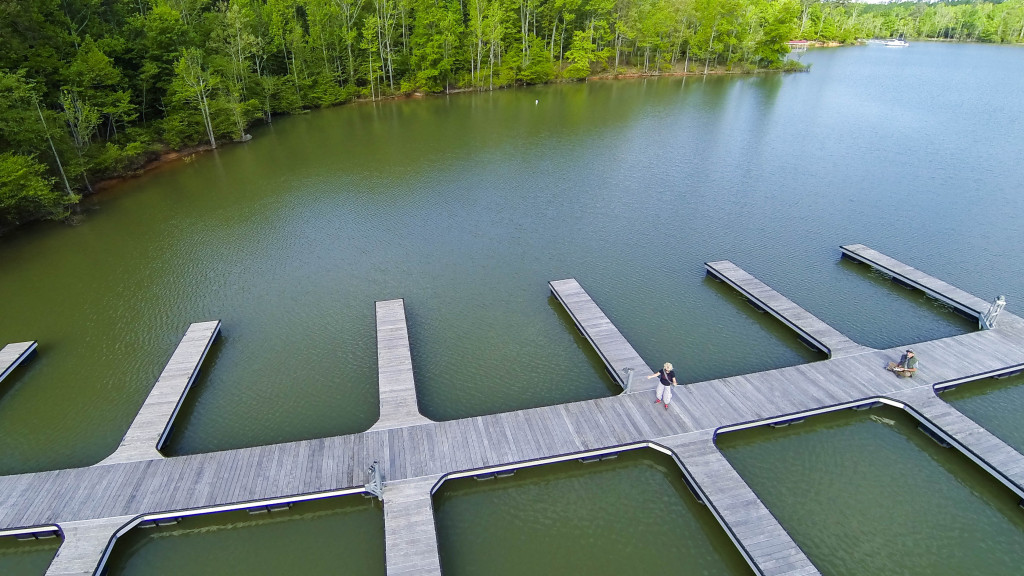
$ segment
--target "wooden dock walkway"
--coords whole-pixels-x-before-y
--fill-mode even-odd
[[[0,351],[0,382],[2,382],[11,372],[29,358],[37,348],[37,341],[14,343],[4,346]]]
[[[432,422],[419,413],[414,379],[411,353],[403,299],[376,302],[376,320],[380,417],[371,430],[379,430],[402,427]]]
[[[440,474],[419,478],[414,478],[387,484],[384,491],[384,511],[386,558],[387,576],[441,576],[441,570],[432,505],[432,494],[435,487],[440,481]]]
[[[765,575],[786,574],[791,576],[818,574],[817,570],[785,530],[715,446],[713,433],[703,431],[662,440],[661,444],[670,449],[677,459],[689,484],[719,521],[741,553],[751,565],[759,567]]]
[[[988,310],[990,303],[980,298],[861,244],[840,246],[843,256],[854,261],[866,264],[894,279],[901,284],[919,289],[931,297],[944,303],[969,317],[978,318]]]
[[[567,279],[549,282],[551,291],[571,316],[578,329],[596,349],[611,376],[626,392],[639,392],[652,389],[657,385],[645,377],[654,372],[639,355],[575,279]]]
[[[64,541],[47,570],[44,576],[91,576],[98,573],[105,562],[122,527],[132,521],[131,516],[62,523],[61,528]]]
[[[169,435],[173,421],[179,410],[187,393],[198,376],[202,363],[220,330],[220,320],[192,324],[188,329],[114,453],[99,464],[109,464],[159,458],[164,457],[159,451]]]
[[[932,391],[918,388],[901,392],[893,397],[905,404],[908,410],[912,413],[937,436],[952,445],[1015,492],[1024,501],[1024,456],[991,433],[936,396]]]
[[[809,346],[815,348],[833,358],[870,351],[867,347],[861,346],[792,301],[729,261],[705,262],[707,273],[737,290],[757,308],[767,312],[795,331],[800,339]]]
[[[652,394],[629,394],[491,415],[370,430],[362,433],[218,452],[0,477],[0,530],[59,526],[66,535],[85,525],[113,534],[131,520],[219,511],[270,501],[286,501],[364,491],[369,465],[376,460],[382,465],[389,574],[437,574],[440,569],[429,494],[440,481],[651,446],[674,455],[695,492],[710,509],[757,574],[816,575],[815,567],[712,443],[718,433],[880,402],[904,408],[1019,494],[1023,457],[935,396],[936,388],[1024,369],[1024,333],[1016,320],[987,330],[912,345],[922,359],[922,368],[915,378],[899,379],[882,367],[899,356],[905,346],[854,354],[802,365],[680,386],[669,411],[653,404]],[[590,339],[612,368],[644,362],[636,355],[622,355],[624,338],[576,282],[562,281],[551,285],[579,325],[600,327]],[[97,536],[69,537],[55,567],[67,573],[94,573],[111,539]],[[601,349],[607,342],[616,353]]]

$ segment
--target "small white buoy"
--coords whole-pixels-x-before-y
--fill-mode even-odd
[[[536,100],[535,101],[535,105],[539,105],[539,99],[538,99]]]

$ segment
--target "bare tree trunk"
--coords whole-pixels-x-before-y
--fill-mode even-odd
[[[209,104],[205,94],[200,95],[202,114],[205,122],[208,135],[212,148],[216,150],[217,144],[215,138],[210,115]]]
[[[550,55],[553,60],[554,54],[554,41],[555,35],[557,31],[558,17],[556,16],[553,26],[551,35],[550,46]]]
[[[257,55],[254,60],[256,66],[258,77],[263,88],[264,94],[265,121],[270,125],[272,122],[269,84],[270,80],[265,78],[262,73],[262,66],[259,58]]]
[[[65,184],[66,191],[69,196],[73,195],[73,194],[68,181],[61,161],[49,132],[46,122],[39,106],[38,101],[35,102],[39,116],[48,140],[64,184]]]
[[[522,49],[522,66],[524,67],[528,64],[530,55],[529,48],[529,26],[530,16],[528,0],[520,0],[521,33]]]
[[[372,57],[373,51],[369,49],[368,53],[369,59],[369,78],[371,90],[371,101],[375,100],[376,96],[374,92],[374,73],[373,68]]]
[[[716,33],[717,21],[713,26],[712,33],[710,37],[709,45],[704,74],[706,76],[709,69],[709,65],[711,54],[713,47],[713,40]]]
[[[299,82],[297,74],[297,67],[295,61],[295,54],[294,49],[291,53],[292,62],[292,66],[291,66],[294,77],[295,86],[297,97],[299,101],[300,105],[302,105],[302,101],[301,94],[299,86]]]
[[[615,62],[614,73],[618,75],[619,64],[620,58],[621,38],[621,34],[617,26],[616,33],[614,42],[615,44]]]

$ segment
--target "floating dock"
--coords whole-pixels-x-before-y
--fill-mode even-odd
[[[795,331],[800,339],[809,346],[822,352],[832,358],[867,352],[872,349],[857,344],[835,329],[728,260],[705,263],[708,274],[736,289],[757,309],[767,312]]]
[[[392,576],[441,576],[440,558],[437,553],[437,537],[432,508],[432,492],[441,479],[437,475],[389,483],[384,490],[385,543],[387,563],[387,575]]]
[[[921,290],[931,297],[944,303],[963,315],[973,318],[980,318],[988,310],[990,303],[969,293],[861,244],[852,244],[839,247],[844,257],[857,262],[866,264],[888,276],[899,284]]]
[[[380,412],[386,423],[363,433],[177,457],[118,461],[90,467],[0,477],[0,531],[61,528],[66,542],[51,567],[51,574],[99,574],[113,540],[137,522],[368,491],[368,466],[377,461],[382,472],[388,574],[437,575],[440,567],[430,494],[446,479],[495,475],[520,468],[574,459],[591,459],[639,448],[655,448],[673,456],[697,497],[705,503],[757,575],[817,575],[815,566],[714,445],[716,435],[733,430],[792,421],[810,415],[883,403],[902,408],[1017,494],[1021,494],[1024,456],[936,397],[934,389],[1024,370],[1024,332],[1020,318],[1006,312],[996,328],[913,345],[924,365],[915,378],[899,379],[882,367],[899,357],[905,346],[856,353],[802,365],[680,386],[668,411],[654,404],[651,391],[442,422],[418,419],[408,404],[394,416]],[[552,281],[551,288],[612,372],[651,370],[585,291],[575,280]],[[380,376],[382,383],[402,383],[398,398],[410,398],[411,371],[404,307],[390,301],[378,305],[378,327],[389,334],[377,342],[396,356],[379,356],[381,366],[400,367],[399,372]],[[964,301],[958,290],[950,286],[944,297]],[[934,289],[943,285],[918,275],[918,281]],[[398,389],[381,385],[381,397]],[[412,424],[399,423],[412,415]]]
[[[988,431],[927,390],[919,389],[911,389],[895,395],[918,420],[936,437],[955,447],[1013,491],[1024,500],[1024,456]]]
[[[572,318],[581,334],[592,344],[600,356],[612,378],[627,392],[638,392],[652,389],[657,385],[646,377],[654,372],[644,361],[599,307],[574,278],[549,282],[550,289]]]
[[[37,348],[37,341],[14,343],[4,346],[0,351],[0,383],[16,368],[30,358]]]
[[[47,570],[44,576],[91,576],[100,572],[111,550],[116,537],[122,533],[121,529],[131,521],[131,517],[120,517],[62,523],[61,530],[64,541]]]
[[[198,376],[201,366],[221,327],[220,321],[193,323],[188,329],[158,379],[115,452],[99,464],[109,464],[162,458],[160,451],[168,436],[173,422],[189,390]]]
[[[371,430],[378,430],[430,423],[431,421],[419,413],[413,371],[411,352],[403,299],[376,302],[377,356],[378,360],[379,408],[381,416]]]
[[[714,444],[713,435],[703,431],[661,441],[678,459],[688,483],[722,525],[731,539],[751,565],[759,567],[764,574],[818,574],[817,570],[790,536],[740,476]]]

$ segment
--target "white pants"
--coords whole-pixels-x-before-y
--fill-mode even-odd
[[[671,401],[672,395],[672,387],[664,385],[659,382],[657,389],[657,399],[663,401],[665,405],[669,405]]]

